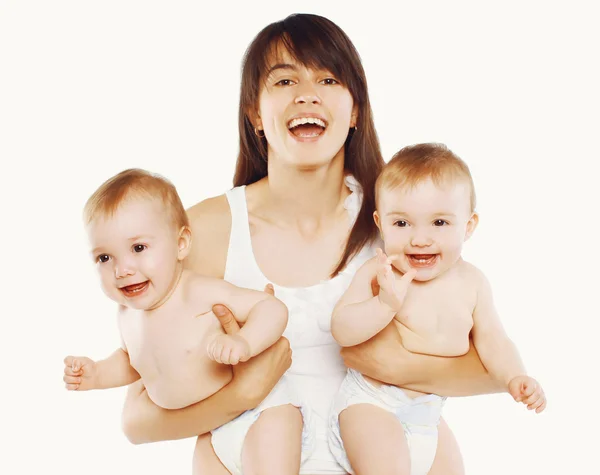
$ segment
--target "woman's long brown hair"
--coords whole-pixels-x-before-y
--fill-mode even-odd
[[[374,125],[365,75],[359,55],[349,38],[336,24],[323,17],[310,14],[293,14],[283,20],[268,25],[255,37],[245,53],[242,70],[239,116],[240,147],[234,179],[234,186],[249,185],[267,176],[267,147],[266,138],[256,136],[249,113],[257,108],[260,91],[268,70],[270,54],[277,48],[284,47],[294,59],[308,68],[330,71],[349,90],[358,109],[357,128],[350,131],[345,143],[345,171],[355,177],[362,188],[363,196],[362,205],[350,234],[343,254],[332,276],[341,271],[352,257],[374,238],[377,232],[372,215],[375,208],[374,185],[384,163]]]

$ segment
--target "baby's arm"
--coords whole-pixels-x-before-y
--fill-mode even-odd
[[[477,302],[473,314],[473,326],[472,333],[474,345],[484,365],[492,377],[504,384],[506,389],[512,379],[517,376],[527,374],[516,347],[507,335],[494,306],[491,288],[488,281],[483,274],[477,271],[477,279],[478,285]]]
[[[393,318],[396,312],[390,307],[382,303],[378,298],[373,295],[371,284],[376,279],[377,257],[367,261],[358,269],[349,286],[336,305],[333,311],[331,323],[331,331],[334,338],[341,346],[353,346],[367,340],[384,328]]]
[[[333,311],[331,328],[333,336],[340,345],[344,347],[357,345],[368,340],[378,333],[390,323],[401,307],[409,284],[415,274],[414,272],[407,273],[396,282],[391,266],[391,260],[378,248],[378,255],[365,263],[356,273],[349,287],[339,300]],[[372,285],[375,280],[380,288],[378,295],[374,296]]]
[[[282,335],[287,325],[288,319],[288,310],[284,303],[275,297],[264,292],[238,287],[220,279],[215,285],[215,289],[211,294],[211,305],[222,303],[229,307],[238,321],[244,325],[236,335],[221,335],[215,338],[209,345],[209,355],[219,362],[234,364],[245,361],[261,353],[275,343]]]
[[[64,379],[67,389],[83,391],[83,390],[106,389],[128,385],[139,379],[140,377],[136,370],[131,367],[128,355],[124,349],[119,348],[107,358],[96,362],[86,357],[81,357],[67,356],[64,361],[65,365],[64,375]]]
[[[517,402],[521,402],[527,405],[530,410],[535,409],[538,413],[544,410],[546,403],[545,395],[539,383],[534,379],[527,375],[522,361],[516,347],[507,335],[501,323],[493,303],[492,291],[488,281],[483,274],[479,272],[478,279],[478,290],[477,303],[473,315],[474,324],[472,332],[474,345],[480,356],[482,362],[492,377],[499,381]]]

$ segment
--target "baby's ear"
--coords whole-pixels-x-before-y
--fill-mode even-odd
[[[188,256],[191,249],[192,239],[191,229],[187,226],[183,226],[179,231],[178,242],[178,260],[183,260]]]
[[[373,212],[373,215],[374,221],[378,229],[381,231],[381,226],[380,217],[377,210]]]
[[[474,232],[478,224],[479,220],[478,213],[474,212],[468,222],[466,227],[466,231],[464,241],[467,241],[471,236]]]

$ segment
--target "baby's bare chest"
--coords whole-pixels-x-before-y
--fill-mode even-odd
[[[148,380],[164,377],[176,380],[181,378],[185,379],[197,373],[206,362],[206,340],[208,335],[220,328],[217,319],[211,311],[199,314],[192,309],[182,308],[178,311],[167,314],[149,316],[137,314],[126,315],[121,321],[121,328],[122,336],[129,354],[131,364],[140,374],[143,379]]]
[[[408,293],[398,319],[402,321],[412,330],[422,334],[450,334],[468,336],[473,324],[473,313],[476,297],[474,291],[464,282],[442,283],[435,285],[419,285],[411,286]]]

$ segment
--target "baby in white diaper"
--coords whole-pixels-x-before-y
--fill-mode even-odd
[[[86,226],[90,241],[91,254],[100,275],[102,287],[107,296],[118,303],[117,319],[123,345],[106,359],[94,361],[88,357],[65,357],[64,381],[68,390],[106,389],[127,385],[141,378],[151,401],[164,409],[177,409],[191,405],[210,396],[229,383],[232,377],[232,367],[261,353],[280,338],[287,325],[288,311],[284,303],[268,293],[235,286],[224,280],[195,274],[184,268],[183,262],[189,252],[192,236],[186,213],[174,186],[161,176],[137,168],[122,172],[106,181],[89,199],[85,208]],[[271,474],[281,475],[277,467],[286,466],[292,474],[310,452],[308,414],[284,376],[260,405],[214,431],[213,442],[217,455],[231,473],[242,474],[242,448],[250,427],[262,412],[278,411],[261,430],[284,434],[279,440],[269,443]],[[211,309],[214,304],[223,304],[229,307],[243,327],[236,335],[226,335]],[[243,454],[250,461],[260,456],[257,450],[250,449]],[[264,436],[260,431],[255,436],[263,440]]]
[[[463,243],[473,234],[478,222],[473,181],[467,165],[442,144],[420,144],[404,148],[397,153],[380,174],[376,186],[376,209],[374,218],[386,248],[358,270],[351,284],[334,309],[332,320],[332,334],[341,346],[354,346],[369,339],[393,322],[402,339],[403,346],[410,352],[447,357],[460,356],[468,352],[470,333],[481,360],[491,376],[504,383],[513,398],[539,413],[546,407],[545,395],[538,382],[527,375],[517,349],[506,334],[494,307],[490,285],[481,271],[461,258]],[[404,475],[425,475],[429,472],[437,450],[437,428],[445,398],[432,394],[425,394],[384,384],[350,369],[334,402],[330,420],[330,447],[339,463],[349,472],[365,474],[396,473]]]

